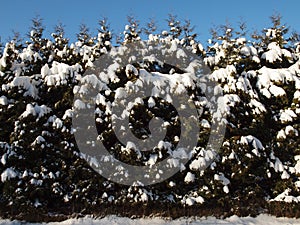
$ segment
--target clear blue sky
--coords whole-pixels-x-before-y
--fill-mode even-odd
[[[130,14],[134,15],[143,25],[147,22],[149,18],[154,18],[158,23],[159,28],[164,28],[166,24],[165,21],[169,13],[178,15],[178,19],[190,19],[192,24],[196,26],[196,31],[200,34],[199,38],[203,41],[209,38],[209,29],[214,25],[224,24],[227,20],[234,26],[242,18],[247,22],[249,30],[259,30],[270,25],[269,16],[278,11],[283,17],[283,22],[287,23],[294,30],[300,32],[300,0],[255,0],[247,1],[229,0],[225,1],[221,0],[208,1],[198,0],[160,0],[151,0],[147,1],[139,0],[93,0],[52,0],[48,1],[44,0],[1,0],[0,21],[0,34],[3,43],[10,36],[12,36],[12,30],[19,31],[23,36],[27,33],[31,24],[31,19],[38,14],[44,19],[44,24],[46,27],[46,36],[50,35],[54,27],[59,21],[66,25],[66,35],[73,41],[81,23],[85,23],[90,27],[92,32],[96,32],[97,25],[97,21],[104,16],[108,18],[112,28],[117,33],[121,33],[126,22],[126,17]]]

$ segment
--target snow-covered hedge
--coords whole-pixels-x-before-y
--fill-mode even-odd
[[[206,48],[198,42],[188,24],[183,25],[172,16],[168,24],[169,30],[158,32],[149,28],[145,42],[141,42],[141,32],[133,18],[126,27],[120,44],[113,46],[111,33],[103,21],[96,38],[82,32],[75,43],[69,43],[59,28],[49,39],[43,37],[40,27],[33,28],[29,42],[21,43],[16,39],[6,43],[1,54],[0,67],[0,209],[2,216],[31,215],[52,213],[106,213],[104,207],[120,209],[124,206],[132,208],[128,214],[133,214],[136,208],[147,205],[150,212],[156,206],[167,205],[171,208],[186,207],[199,214],[203,208],[225,209],[224,215],[235,213],[257,213],[268,208],[270,204],[287,202],[297,212],[292,215],[300,215],[295,203],[300,202],[300,105],[300,44],[291,42],[286,36],[287,29],[275,20],[272,27],[250,40],[229,27],[216,39],[211,40]],[[103,143],[113,156],[126,163],[136,165],[153,165],[169,155],[182,155],[186,152],[174,152],[181,136],[189,137],[189,126],[182,132],[176,109],[172,105],[172,95],[179,95],[182,89],[188,90],[189,100],[195,104],[198,111],[199,136],[191,154],[186,154],[187,163],[183,165],[174,159],[169,161],[170,167],[179,167],[176,174],[155,184],[146,186],[136,182],[129,186],[114,182],[98,174],[82,156],[75,138],[79,128],[73,126],[72,121],[75,111],[87,107],[81,100],[74,101],[74,95],[83,95],[89,91],[89,85],[100,89],[96,99],[95,117],[96,127]],[[152,134],[147,125],[154,115],[165,119],[166,134],[151,151],[141,152],[133,142],[122,144],[115,135],[111,122],[111,106],[127,92],[133,92],[147,82],[154,85],[153,97],[136,99],[137,106],[133,109],[129,127],[138,138],[145,138]],[[127,62],[113,63],[106,68],[106,73],[101,72],[88,73],[102,56],[121,57],[122,53],[116,51],[129,45],[145,43],[158,43],[162,50],[174,52],[177,62],[167,63],[154,56],[138,61],[134,58]],[[204,78],[216,83],[216,90],[222,90],[222,106],[219,110],[224,117],[221,122],[227,127],[220,149],[206,149],[215,115],[210,114],[203,83]],[[186,50],[203,61],[210,70],[210,74],[194,74],[190,64],[186,68],[177,65],[187,57]],[[166,91],[167,101],[162,101],[154,94]],[[156,177],[163,176],[164,171],[157,170]],[[127,172],[121,169],[116,169],[123,174]]]

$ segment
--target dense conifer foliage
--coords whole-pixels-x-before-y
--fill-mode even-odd
[[[30,220],[44,220],[53,218],[57,215],[88,214],[103,215],[112,213],[129,216],[156,215],[176,217],[184,215],[209,215],[226,216],[234,214],[245,215],[267,212],[277,215],[299,216],[300,186],[300,48],[299,35],[290,34],[288,27],[282,24],[280,16],[272,16],[270,27],[252,35],[246,34],[244,23],[237,28],[226,25],[213,32],[207,45],[199,43],[189,20],[182,22],[175,16],[170,16],[167,21],[167,29],[159,32],[152,20],[144,29],[135,18],[129,17],[123,34],[115,42],[107,20],[100,20],[97,36],[90,34],[87,25],[82,24],[75,43],[71,43],[65,35],[63,24],[58,24],[49,38],[44,33],[44,27],[40,18],[33,19],[28,38],[22,39],[18,33],[0,49],[0,215],[4,217],[14,217]],[[188,160],[184,166],[175,161],[169,162],[171,167],[181,167],[176,174],[161,182],[146,186],[136,183],[129,186],[116,183],[102,176],[91,168],[90,164],[82,157],[74,135],[76,129],[71,122],[75,109],[82,106],[78,101],[74,103],[74,94],[83,93],[90,85],[102,85],[96,101],[95,120],[98,132],[112,155],[125,163],[136,165],[151,165],[172,153],[181,135],[189,135],[181,132],[177,112],[170,101],[161,101],[154,96],[139,99],[130,119],[130,127],[135,136],[142,139],[152,135],[147,123],[155,116],[163,118],[167,129],[166,136],[150,151],[142,152],[132,143],[123,144],[118,141],[111,125],[109,106],[113,104],[123,92],[135,85],[143,85],[146,79],[170,94],[170,98],[180,92],[180,87],[188,90],[190,98],[199,111],[199,137],[192,153],[185,156]],[[178,67],[176,63],[165,63],[154,57],[147,60],[130,63],[109,65],[110,73],[86,76],[87,71],[93,69],[97,60],[104,56],[120,56],[119,48],[144,42],[155,43],[176,55],[178,61],[186,59],[185,51],[189,51],[203,61],[212,72],[204,76],[217,84],[217,88],[222,90],[224,104],[220,110],[225,116],[221,122],[227,127],[218,154],[206,148],[211,131],[213,116],[209,112],[201,81],[202,76],[187,76],[189,67]],[[161,84],[173,81],[175,85],[166,87]]]

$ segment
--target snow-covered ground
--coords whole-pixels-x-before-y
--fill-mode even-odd
[[[183,218],[175,220],[166,220],[159,218],[137,219],[132,219],[121,217],[111,216],[100,219],[95,219],[88,217],[77,219],[71,219],[61,222],[56,222],[48,223],[48,225],[187,225],[185,224],[194,225],[206,225],[221,224],[244,225],[295,225],[300,224],[300,219],[286,218],[277,218],[272,216],[264,215],[260,215],[256,218],[250,217],[240,217],[234,216],[227,218],[223,220],[212,217],[194,219],[196,218]],[[32,225],[38,225],[33,223],[26,223],[18,221],[0,220],[0,225],[17,225],[21,224]]]

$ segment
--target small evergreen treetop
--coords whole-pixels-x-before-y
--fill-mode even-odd
[[[142,28],[141,30],[139,26],[140,25],[138,20],[137,20],[132,16],[128,16],[127,18],[128,24],[126,25],[123,33],[124,37],[124,43],[130,43],[132,42],[141,40],[141,38],[140,36],[142,32]]]
[[[145,33],[149,36],[150,34],[154,35],[157,30],[157,27],[155,19],[154,20],[153,18],[149,20],[151,21],[147,23],[147,26],[144,30]]]
[[[33,42],[38,41],[42,38],[43,34],[43,32],[45,28],[43,25],[43,19],[38,15],[32,19],[32,26],[30,28],[30,32],[29,36],[30,38]]]
[[[77,35],[77,40],[81,42],[83,45],[92,46],[94,42],[94,41],[90,33],[90,29],[86,24],[82,23],[79,27],[79,33]]]

